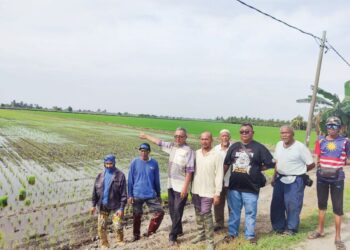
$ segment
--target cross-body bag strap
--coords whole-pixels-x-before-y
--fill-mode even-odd
[[[246,154],[247,154],[250,160],[250,163],[252,163],[252,157],[250,153],[249,151],[248,153],[248,151],[244,144],[242,143],[241,142],[241,146]]]

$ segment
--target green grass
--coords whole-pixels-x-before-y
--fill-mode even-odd
[[[51,120],[51,121],[58,120],[78,120],[88,122],[92,122],[107,123],[130,126],[135,128],[144,129],[150,129],[166,131],[173,131],[178,127],[185,127],[192,136],[199,136],[201,132],[206,131],[212,132],[214,136],[218,136],[218,132],[222,129],[225,128],[230,130],[234,141],[239,139],[239,124],[233,124],[218,122],[191,120],[175,120],[150,118],[130,117],[106,115],[83,114],[56,112],[35,111],[17,110],[0,110],[0,118],[27,121],[39,122]],[[254,128],[255,132],[254,139],[264,144],[270,145],[272,148],[279,139],[279,128],[271,127],[255,126]],[[295,136],[296,139],[303,142],[305,137],[305,131],[296,131]],[[312,133],[310,143],[310,147],[313,147],[316,137],[315,133]]]
[[[284,236],[267,234],[259,235],[259,240],[257,246],[253,246],[247,243],[244,239],[244,237],[240,236],[234,246],[239,250],[255,250],[257,249],[262,250],[285,249],[293,249],[292,246],[303,241],[307,239],[307,234],[311,231],[315,230],[318,223],[318,211],[316,208],[311,214],[303,218],[300,225],[299,229],[299,233],[294,236]],[[350,212],[350,186],[346,186],[344,193],[344,212]],[[330,205],[327,210],[325,223],[325,227],[328,227],[334,224],[334,216]],[[219,249],[226,249],[225,247]]]

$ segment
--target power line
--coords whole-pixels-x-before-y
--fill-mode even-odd
[[[314,38],[316,42],[320,45],[320,44],[322,40],[321,38],[309,32],[307,32],[282,20],[277,18],[250,5],[240,0],[235,0],[245,6],[254,10],[272,19],[285,25],[290,28],[294,29],[306,35],[308,35]],[[326,43],[328,46],[329,47],[325,46],[326,50],[326,52],[328,51],[328,47],[336,53],[350,68],[350,63],[331,45],[327,40]]]

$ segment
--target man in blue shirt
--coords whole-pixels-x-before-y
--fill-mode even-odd
[[[158,161],[148,156],[151,150],[149,143],[142,143],[139,148],[140,153],[140,157],[135,158],[130,165],[128,179],[128,201],[133,207],[133,233],[134,237],[132,241],[136,241],[140,239],[141,218],[143,213],[143,204],[146,203],[153,216],[149,224],[148,230],[145,236],[149,236],[156,232],[162,221],[165,214],[161,205],[160,190],[160,182]]]

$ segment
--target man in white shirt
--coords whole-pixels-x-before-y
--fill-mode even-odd
[[[194,177],[192,187],[192,199],[195,209],[198,236],[191,241],[194,244],[207,239],[207,250],[214,249],[213,230],[213,220],[211,210],[212,205],[218,204],[220,199],[220,193],[222,188],[223,172],[223,159],[212,147],[213,138],[211,132],[203,132],[200,137],[201,148],[196,151],[196,163]]]
[[[226,200],[228,185],[229,187],[229,181],[231,173],[231,170],[230,170],[226,172],[226,173],[223,180],[223,185],[222,190],[220,194],[220,200],[219,204],[215,205],[214,208],[214,212],[215,222],[214,231],[218,231],[223,229],[224,227],[224,213]],[[231,144],[230,142],[231,136],[230,131],[226,129],[222,129],[219,134],[219,136],[220,144],[216,145],[214,148],[215,152],[216,151],[221,155],[223,160],[225,159],[226,155],[228,149]]]
[[[277,143],[275,151],[275,161],[276,159],[275,174],[272,182],[273,188],[273,195],[271,203],[271,207],[270,216],[273,229],[276,233],[287,235],[294,235],[298,230],[300,219],[300,213],[302,208],[303,202],[305,185],[303,177],[307,177],[305,173],[315,167],[312,155],[309,149],[302,143],[294,139],[294,131],[292,127],[285,125],[280,128],[281,141]]]

